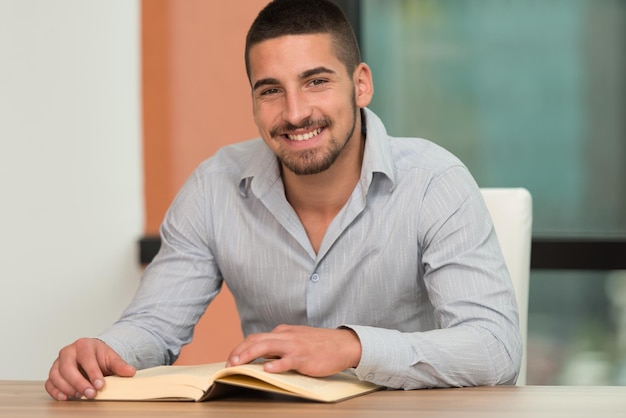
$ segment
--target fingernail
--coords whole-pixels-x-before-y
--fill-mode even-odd
[[[239,358],[238,356],[234,356],[232,359],[232,361],[234,364],[238,364],[239,362]]]
[[[94,387],[98,390],[102,389],[103,385],[104,387],[104,382],[102,380],[98,379],[94,381]]]
[[[94,389],[90,388],[86,390],[84,396],[90,399],[96,396],[96,391]]]

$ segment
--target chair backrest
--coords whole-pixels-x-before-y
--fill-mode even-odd
[[[482,188],[481,191],[491,216],[511,279],[515,290],[519,311],[520,326],[522,334],[524,346],[521,370],[517,381],[517,385],[526,385],[527,353],[527,328],[530,266],[530,257],[532,226],[532,197],[528,190],[521,188]]]

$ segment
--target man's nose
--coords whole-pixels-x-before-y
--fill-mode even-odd
[[[293,91],[286,94],[285,106],[283,112],[283,119],[293,125],[298,126],[304,120],[310,117],[312,108],[305,93],[298,91]]]

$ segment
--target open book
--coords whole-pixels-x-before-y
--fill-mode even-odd
[[[322,378],[305,376],[295,372],[289,372],[277,374],[265,372],[261,363],[248,364],[225,368],[225,362],[191,366],[161,366],[140,370],[132,377],[105,376],[105,386],[96,396],[95,400],[176,400],[205,401],[221,395],[226,387],[242,387],[293,396],[323,402],[336,402],[371,392],[383,388],[371,383],[361,381],[352,374],[345,372]]]

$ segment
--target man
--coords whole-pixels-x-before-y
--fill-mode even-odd
[[[174,363],[182,346],[190,341],[195,323],[226,280],[236,300],[245,339],[233,349],[226,363],[235,365],[269,357],[265,367],[270,373],[294,369],[306,375],[326,376],[354,366],[358,378],[398,389],[514,383],[519,369],[522,349],[513,290],[481,193],[464,165],[442,148],[419,138],[389,138],[380,120],[366,108],[374,94],[370,68],[361,61],[354,34],[340,10],[327,0],[275,0],[262,10],[249,31],[246,44],[246,65],[252,93],[254,119],[262,138],[226,147],[200,166],[182,188],[166,216],[161,229],[162,249],[145,273],[137,295],[120,320],[97,338],[83,338],[61,350],[51,369],[46,389],[53,398],[61,400],[76,396],[94,397],[106,375],[132,376],[137,368]]]

